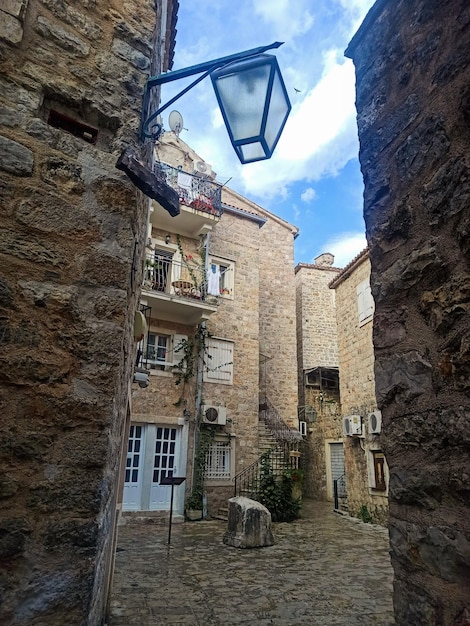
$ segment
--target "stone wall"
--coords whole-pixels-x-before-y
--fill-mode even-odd
[[[107,4],[29,0],[9,0],[0,6],[0,175],[2,226],[0,234],[0,339],[2,343],[0,385],[2,428],[0,439],[0,557],[2,565],[0,623],[5,624],[102,624],[112,559],[120,455],[134,355],[133,321],[145,236],[147,202],[115,168],[116,158],[129,141],[135,141],[140,117],[142,90],[151,62],[152,44],[157,42],[154,5],[151,1]],[[155,67],[160,65],[160,47],[156,45]]]
[[[297,326],[298,359],[299,372],[313,367],[324,366],[338,367],[337,329],[335,303],[335,292],[327,287],[340,270],[334,267],[311,264],[300,264],[295,267]]]
[[[266,394],[285,422],[292,427],[297,428],[297,408],[298,404],[295,293],[294,258],[294,236],[297,232],[296,228],[272,216],[260,230],[260,280],[259,303],[260,329],[260,353],[269,359],[261,373],[266,375],[261,379],[260,390],[261,395],[266,389]]]
[[[394,600],[397,624],[447,625],[468,624],[470,619],[470,534],[468,462],[470,448],[469,429],[470,316],[469,217],[470,187],[470,6],[467,0],[403,0],[398,2],[378,1],[352,42],[347,52],[356,65],[360,157],[365,183],[365,215],[372,270],[372,289],[376,304],[374,327],[377,398],[383,414],[383,442],[390,469],[390,538],[392,562],[395,571]]]
[[[338,276],[332,284],[336,292],[336,309],[338,325],[341,413],[342,417],[353,415],[360,415],[362,420],[362,437],[344,436],[345,467],[347,486],[348,511],[352,515],[365,517],[365,507],[375,523],[386,524],[388,511],[387,491],[375,491],[372,451],[381,451],[381,436],[368,433],[368,415],[377,408],[375,392],[374,363],[374,354],[372,337],[373,321],[372,315],[367,321],[359,322],[357,286],[365,281],[369,282],[370,272],[370,263],[367,252],[363,252]]]
[[[311,264],[300,263],[295,269],[296,298],[298,379],[299,405],[312,407],[316,412],[315,423],[309,423],[302,465],[304,472],[304,495],[325,501],[328,497],[325,444],[325,440],[339,440],[342,435],[339,395],[339,390],[329,390],[306,385],[305,372],[319,366],[338,367],[338,355],[335,292],[329,288],[329,284],[338,274],[340,270],[329,265]]]

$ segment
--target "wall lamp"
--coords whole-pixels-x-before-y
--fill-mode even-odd
[[[280,70],[275,56],[264,54],[267,50],[280,47],[281,41],[273,44],[249,50],[183,69],[169,72],[148,78],[144,94],[143,116],[148,115],[151,89],[165,83],[198,74],[202,74],[167,103],[141,122],[141,140],[146,138],[156,140],[162,132],[162,126],[156,123],[157,117],[167,108],[210,74],[215,94],[233,147],[242,164],[271,158],[290,112],[291,106]]]

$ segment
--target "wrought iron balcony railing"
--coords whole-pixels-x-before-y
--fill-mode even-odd
[[[180,203],[199,211],[213,215],[220,218],[223,212],[221,198],[222,185],[201,175],[187,173],[164,163],[156,162],[152,168],[156,177],[176,191],[179,195]]]
[[[195,263],[177,261],[173,259],[171,255],[160,254],[156,251],[147,256],[142,287],[144,291],[157,292],[181,298],[206,301],[216,305],[220,292],[218,285],[208,280],[206,270]]]

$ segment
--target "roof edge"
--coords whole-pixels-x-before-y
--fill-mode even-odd
[[[369,249],[370,248],[366,247],[347,265],[345,267],[329,284],[329,288],[334,289],[342,282],[351,275],[354,270],[366,259],[369,258]]]

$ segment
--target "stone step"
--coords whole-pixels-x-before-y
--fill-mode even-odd
[[[169,522],[169,511],[123,511],[119,520],[119,525],[135,525],[142,524],[167,526]],[[172,524],[182,523],[185,516],[173,513],[172,520]]]
[[[224,521],[228,521],[228,507],[220,507],[217,512],[212,518],[220,520]]]

